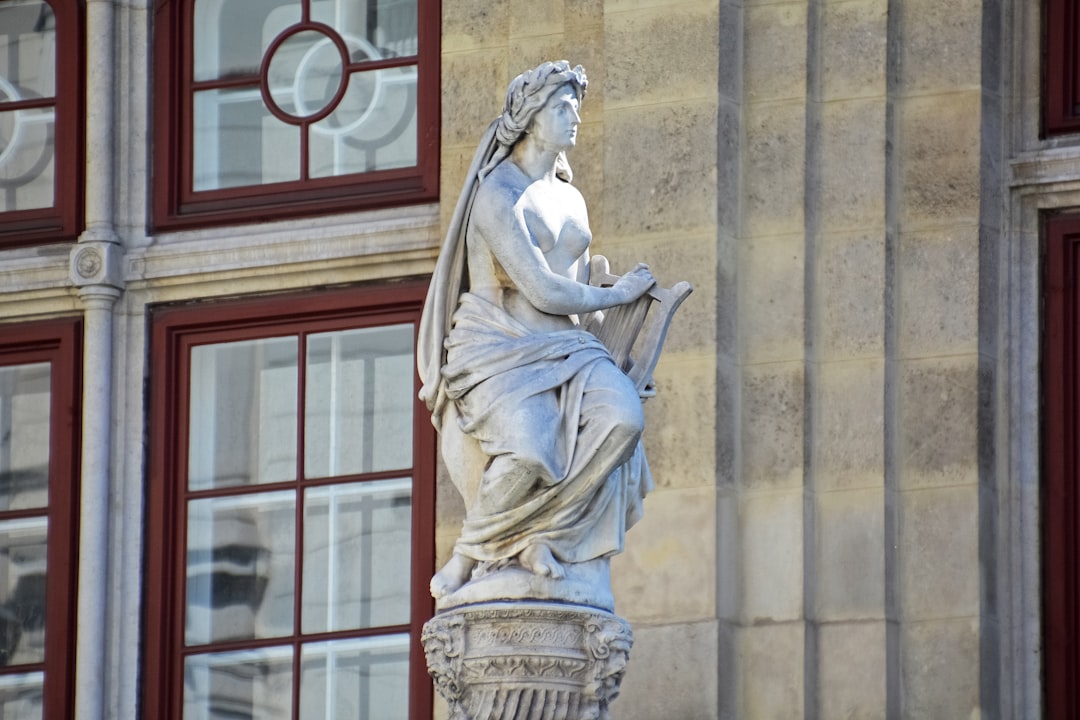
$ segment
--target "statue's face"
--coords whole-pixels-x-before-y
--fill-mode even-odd
[[[579,100],[571,85],[565,85],[553,93],[533,118],[530,129],[533,139],[547,147],[553,147],[562,150],[574,146],[576,142],[577,128],[580,123],[579,108]]]

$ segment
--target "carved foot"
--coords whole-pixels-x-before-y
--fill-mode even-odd
[[[549,576],[554,579],[561,579],[565,577],[565,571],[562,565],[556,560],[547,546],[543,544],[534,544],[525,549],[519,556],[519,561],[524,568],[537,575],[544,576]]]
[[[477,561],[455,552],[451,559],[435,574],[430,582],[430,591],[432,596],[438,600],[452,593],[457,590],[468,581]]]

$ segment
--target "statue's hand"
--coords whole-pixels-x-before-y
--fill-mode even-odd
[[[638,263],[635,268],[622,276],[615,283],[613,288],[621,294],[622,298],[619,304],[629,303],[639,298],[655,284],[655,280],[645,263]]]

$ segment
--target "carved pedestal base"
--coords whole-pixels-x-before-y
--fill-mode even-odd
[[[560,720],[609,720],[608,704],[617,696],[633,640],[629,623],[613,614],[590,607],[523,601],[508,603],[488,603],[466,606],[439,613],[425,625],[422,638],[429,670],[438,691],[450,704],[452,720],[512,720],[516,718],[556,718]]]

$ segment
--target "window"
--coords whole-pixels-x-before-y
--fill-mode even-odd
[[[431,685],[418,639],[422,625],[434,610],[426,587],[433,570],[434,430],[418,395],[413,345],[424,287],[358,290],[155,312],[153,322],[152,431],[147,616],[146,716],[195,719],[247,717],[305,720],[356,718],[388,720],[431,717]]]
[[[437,190],[439,74],[438,63],[439,9],[435,0],[209,0],[168,0],[158,5],[155,42],[157,87],[155,133],[154,219],[158,227],[182,227],[258,220],[435,199]]]
[[[74,320],[38,324],[0,325],[0,718],[47,720],[73,717],[73,694],[78,483],[77,474],[79,411],[79,363],[80,325]]]
[[[82,3],[57,0],[0,0],[0,248],[73,240],[82,229],[82,84],[83,58]]]

